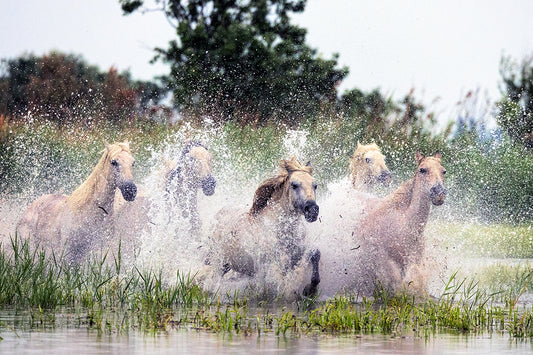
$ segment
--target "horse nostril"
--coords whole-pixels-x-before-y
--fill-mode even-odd
[[[201,183],[202,185],[202,189],[204,193],[206,196],[210,196],[214,194],[216,185],[216,181],[212,176],[208,176],[203,178]]]
[[[384,171],[378,176],[378,180],[381,182],[386,182],[390,180],[392,176],[390,172],[390,171],[386,170],[388,171]]]
[[[307,201],[304,206],[303,210],[304,214],[305,217],[308,222],[313,222],[317,219],[319,212],[319,206],[313,201]]]
[[[441,184],[437,184],[439,185],[434,186],[430,189],[431,195],[435,196],[438,195],[446,195],[447,191]]]
[[[129,201],[133,201],[135,198],[137,193],[137,189],[136,185],[132,182],[130,182],[123,184],[120,188],[120,189],[125,200]]]
[[[431,201],[434,205],[439,206],[443,204],[446,197],[446,189],[441,184],[437,184],[430,189],[430,195]]]

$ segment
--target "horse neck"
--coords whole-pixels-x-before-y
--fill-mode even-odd
[[[267,204],[261,211],[257,216],[270,216],[270,218],[276,218],[277,223],[281,225],[281,224],[294,223],[299,220],[300,214],[290,207],[287,198],[284,197],[285,191],[281,189],[275,192],[270,199]]]
[[[407,216],[414,226],[423,230],[428,219],[430,210],[430,202],[427,196],[419,189],[415,181],[413,185],[411,203],[407,211]]]
[[[354,189],[359,191],[366,192],[370,192],[371,188],[370,189],[370,185],[368,182],[365,178],[364,174],[358,171],[357,171],[353,173],[352,178],[352,185]]]
[[[186,200],[189,204],[192,200],[196,201],[198,187],[195,183],[196,175],[194,172],[190,172],[188,167],[185,164],[181,169],[179,176],[175,177],[176,181],[169,181],[168,183],[172,185],[174,190],[171,193],[179,204],[181,200]]]
[[[88,209],[95,212],[102,213],[102,209],[105,214],[112,214],[115,195],[116,185],[109,177],[110,173],[108,169],[104,169],[104,162],[100,161],[86,180],[67,198],[67,202],[72,210],[79,210],[79,211]]]
[[[430,208],[430,202],[418,186],[415,179],[413,178],[401,186],[391,194],[390,200],[395,208],[403,210],[405,218],[410,225],[417,230],[421,229],[423,230],[428,219]]]

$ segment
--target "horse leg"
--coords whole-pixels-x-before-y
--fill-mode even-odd
[[[316,295],[319,283],[320,283],[319,267],[319,263],[321,255],[320,250],[315,250],[310,257],[310,261],[312,266],[312,273],[311,280],[310,284],[306,285],[303,291],[303,296],[308,297]]]
[[[231,267],[233,270],[251,277],[255,275],[255,271],[254,262],[252,256],[247,253],[243,253],[237,256],[236,260],[233,260]]]

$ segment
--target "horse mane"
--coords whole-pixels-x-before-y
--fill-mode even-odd
[[[87,179],[77,188],[71,194],[67,199],[69,204],[74,208],[82,206],[88,202],[92,196],[94,196],[96,192],[104,189],[107,183],[107,178],[110,167],[110,161],[123,151],[125,151],[131,154],[128,142],[123,142],[110,145],[106,144],[106,148],[98,162]]]
[[[393,207],[401,208],[402,207],[410,206],[413,193],[415,177],[414,177],[400,185],[396,190],[391,193],[387,199],[391,203]],[[428,157],[424,157],[417,161],[417,170],[423,160],[428,159],[436,159],[430,156]]]
[[[414,177],[409,180],[403,183],[394,191],[388,196],[387,200],[392,206],[397,208],[409,206],[412,198],[414,185]]]
[[[249,214],[255,217],[266,207],[269,201],[273,199],[274,196],[280,195],[280,192],[284,191],[284,187],[291,174],[296,171],[302,171],[311,174],[313,170],[309,163],[303,166],[294,156],[291,160],[281,160],[279,166],[279,171],[277,176],[268,179],[261,183],[256,190],[252,206],[249,212]]]

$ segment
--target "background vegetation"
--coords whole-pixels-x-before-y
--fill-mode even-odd
[[[162,11],[176,30],[176,39],[165,48],[155,48],[155,59],[170,63],[170,74],[151,82],[136,81],[127,73],[119,73],[113,68],[103,71],[78,56],[54,52],[40,57],[29,55],[2,60],[0,74],[0,195],[24,194],[29,197],[60,190],[67,192],[82,181],[96,160],[104,141],[130,140],[136,152],[141,177],[152,168],[151,154],[166,143],[181,144],[180,139],[197,138],[208,140],[213,149],[217,164],[230,164],[244,172],[240,175],[258,179],[271,172],[277,161],[289,154],[288,141],[302,139],[298,153],[314,163],[319,178],[324,185],[345,175],[348,159],[357,143],[374,141],[382,147],[397,182],[408,178],[415,169],[413,155],[417,148],[427,155],[441,149],[446,167],[449,199],[457,209],[456,217],[475,215],[482,220],[519,223],[533,221],[533,157],[531,139],[533,128],[533,67],[531,58],[518,63],[509,58],[502,59],[501,69],[504,92],[496,107],[487,102],[482,109],[470,109],[478,98],[475,93],[468,93],[458,114],[445,128],[410,92],[397,101],[383,95],[378,89],[366,93],[356,88],[339,93],[338,85],[348,73],[348,68],[338,68],[337,56],[325,60],[305,43],[306,30],[291,23],[290,14],[304,11],[306,2],[295,0],[220,1],[198,0],[189,1],[169,0],[161,1],[119,0],[126,15],[153,6]],[[498,127],[489,131],[484,124],[493,113],[497,118]]]

